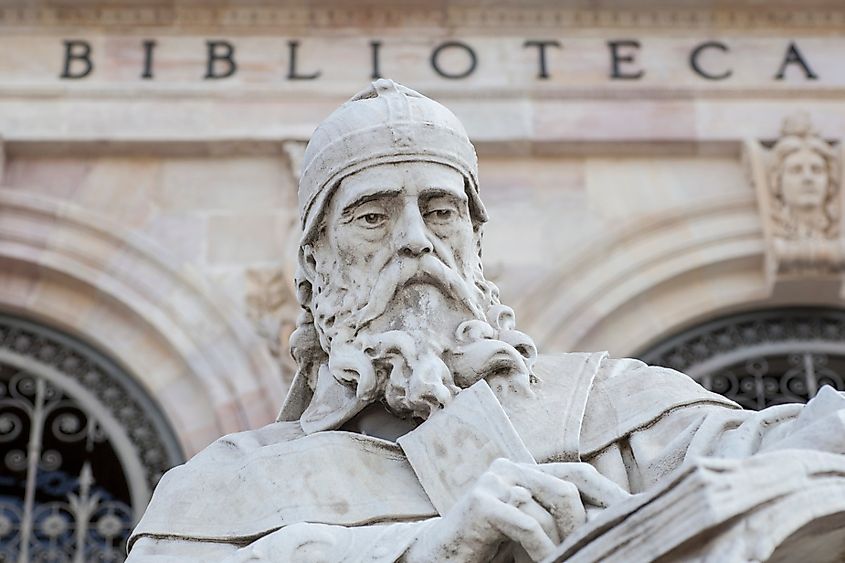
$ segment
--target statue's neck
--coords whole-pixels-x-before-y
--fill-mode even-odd
[[[811,207],[803,208],[793,207],[790,211],[796,224],[796,227],[801,234],[822,234],[827,224],[827,220],[822,209],[817,207]]]
[[[393,415],[380,404],[371,404],[342,426],[341,430],[348,431],[395,442],[398,438],[414,429],[417,424],[411,420],[401,419]]]

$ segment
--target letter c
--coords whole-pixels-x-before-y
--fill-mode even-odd
[[[702,77],[708,80],[722,80],[732,76],[732,70],[729,69],[720,74],[710,74],[701,67],[698,59],[702,52],[708,49],[716,49],[725,52],[729,52],[728,46],[721,42],[717,41],[709,41],[700,44],[691,51],[689,61],[692,70]]]

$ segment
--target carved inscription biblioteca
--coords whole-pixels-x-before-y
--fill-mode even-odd
[[[466,79],[481,71],[483,54],[468,41],[449,40],[433,44],[423,57],[427,65],[436,76],[449,80]],[[647,48],[639,38],[622,37],[595,42],[594,48],[603,50],[607,80],[638,81],[649,73]],[[289,81],[314,81],[332,73],[323,67],[329,62],[307,52],[315,43],[290,38],[280,43],[278,51],[267,52],[267,62],[279,60],[278,74]],[[693,44],[685,51],[686,63],[691,75],[706,81],[729,80],[734,74],[731,62],[734,49],[729,41],[707,39]],[[196,69],[195,79],[220,80],[234,77],[238,72],[238,46],[236,41],[209,38],[196,47],[204,54],[203,66]],[[59,78],[66,80],[84,79],[96,73],[98,54],[90,41],[80,38],[62,40],[57,53],[60,64]],[[778,53],[778,64],[770,69],[770,80],[783,81],[789,72],[799,79],[818,80],[822,78],[814,69],[810,60],[795,41],[773,41],[769,48]],[[527,38],[517,47],[526,53],[524,64],[532,69],[534,80],[549,80],[556,71],[553,60],[560,50],[571,48],[566,41],[553,38]],[[138,77],[145,80],[155,80],[157,60],[168,58],[167,49],[161,47],[155,38],[138,39],[137,47],[140,58]],[[363,48],[370,63],[361,67],[361,78],[382,78],[384,51],[391,48],[401,49],[405,47],[402,43],[391,44],[378,39],[370,39]]]

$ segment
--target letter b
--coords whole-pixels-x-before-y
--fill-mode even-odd
[[[91,46],[87,41],[79,40],[64,40],[64,58],[63,71],[59,78],[66,79],[80,79],[89,75],[93,69],[93,63],[91,59]],[[78,61],[81,65],[81,69],[73,73],[71,67],[79,67],[80,65],[73,65],[74,61]]]
[[[234,58],[234,47],[229,41],[217,41],[207,40],[207,67],[204,79],[220,79],[230,77],[236,72],[237,68]],[[226,67],[218,73],[218,63]]]

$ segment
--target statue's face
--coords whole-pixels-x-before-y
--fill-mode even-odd
[[[434,254],[451,266],[463,266],[475,250],[473,234],[463,176],[454,169],[440,164],[424,162],[381,165],[365,169],[342,180],[329,206],[326,224],[326,240],[336,251],[351,275],[359,279],[371,279],[387,261],[395,257],[418,258],[425,254]]]
[[[452,336],[459,323],[469,315],[484,316],[479,296],[465,290],[463,296],[453,294],[456,287],[473,289],[473,283],[452,283],[446,278],[431,271],[431,267],[466,281],[471,279],[473,266],[478,264],[477,248],[462,174],[449,167],[427,161],[380,165],[365,169],[342,180],[327,209],[324,240],[336,264],[334,281],[347,287],[351,293],[366,297],[366,303],[359,301],[357,307],[369,306],[373,313],[366,321],[379,330],[429,330],[434,333]],[[402,278],[401,284],[391,283],[392,276]]]
[[[807,148],[803,148],[788,155],[784,160],[781,181],[781,187],[784,203],[790,207],[800,209],[811,209],[821,207],[824,203],[828,186],[828,175],[825,161],[821,155]]]
[[[493,374],[515,388],[527,388],[536,348],[530,338],[515,329],[513,311],[499,302],[496,288],[484,278],[478,252],[481,234],[473,227],[463,175],[444,165],[418,161],[374,166],[344,178],[328,203],[320,231],[313,244],[303,248],[304,263],[309,265],[312,296],[309,306],[327,363],[320,368],[317,386],[332,379],[354,391],[358,404],[380,401],[397,416],[425,419],[433,410],[446,405],[459,390]]]

